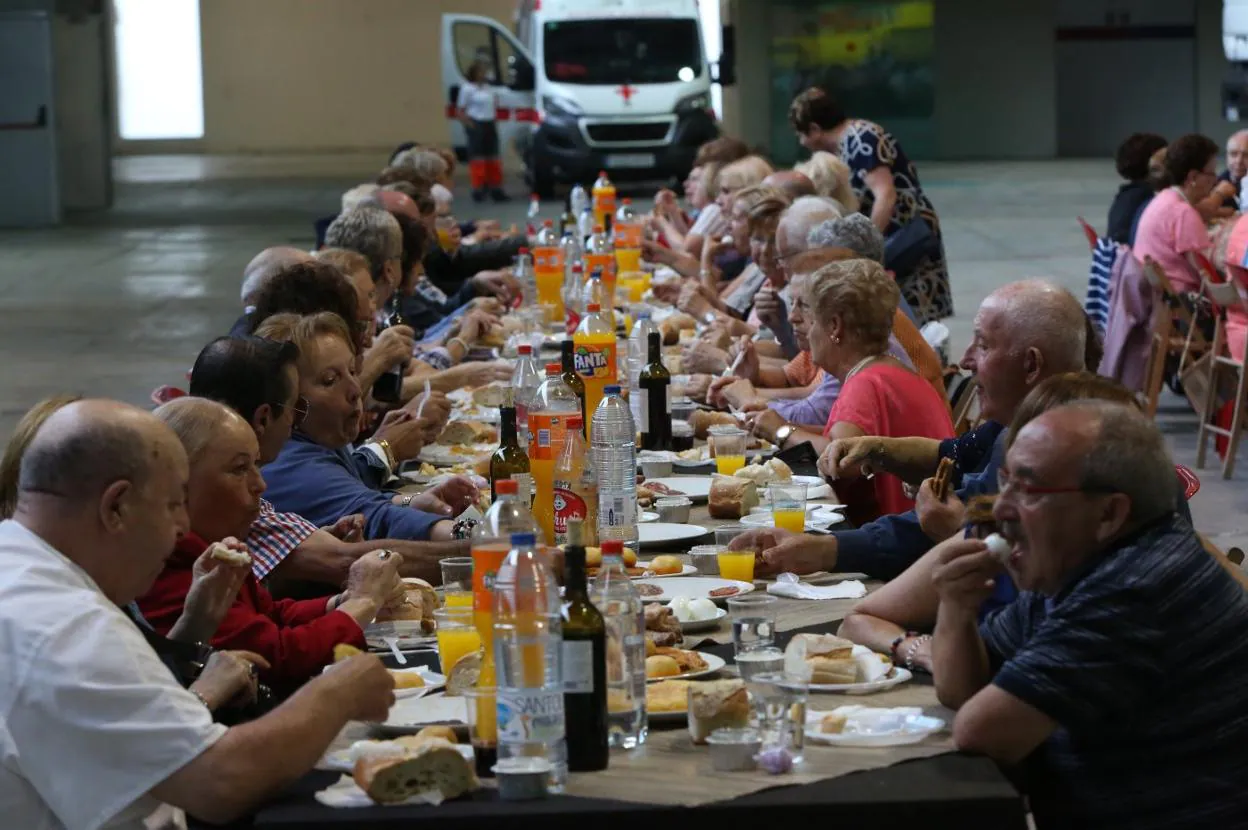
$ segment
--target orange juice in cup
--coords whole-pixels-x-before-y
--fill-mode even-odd
[[[717,556],[720,578],[752,583],[754,577],[755,555],[754,551],[736,551],[729,550],[719,552]]]
[[[465,591],[447,591],[444,595],[444,606],[450,608],[467,608],[471,609],[473,606],[473,596],[471,592]]]
[[[444,599],[444,605],[448,607],[464,607],[469,608],[473,607],[472,585],[473,559],[469,556],[463,557],[449,557],[440,561],[440,566]]]
[[[745,451],[747,435],[744,431],[736,427],[726,425],[712,428],[709,435],[709,441],[715,456],[717,472],[722,475],[732,475],[745,466]]]
[[[778,483],[768,486],[768,498],[772,511],[774,527],[797,533],[804,533],[806,512],[807,484],[788,482]]]
[[[474,623],[473,610],[469,607],[444,607],[434,611],[439,658],[443,674],[449,673],[450,669],[465,655],[475,653],[482,648],[482,639]]]

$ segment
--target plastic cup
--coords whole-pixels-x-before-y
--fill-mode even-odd
[[[756,554],[752,551],[744,551],[728,549],[717,553],[717,559],[720,577],[724,579],[733,580],[749,583],[753,583]]]
[[[715,537],[715,544],[724,549],[728,549],[733,541],[735,539],[751,529],[738,523],[722,525],[714,529]]]
[[[474,687],[464,690],[463,695],[466,702],[466,717],[469,727],[470,741],[473,748],[478,776],[483,777],[493,777],[493,767],[497,758],[496,686]]]
[[[699,545],[691,548],[689,554],[691,564],[697,569],[698,576],[719,576],[718,559],[718,554],[726,549],[723,545]]]
[[[441,560],[440,564],[445,605],[451,607],[472,607],[472,556],[466,557],[452,557]]]
[[[767,492],[775,527],[797,533],[804,532],[806,515],[807,485],[803,483],[793,483],[776,483],[769,486]]]
[[[474,653],[481,649],[482,645],[481,637],[475,625],[473,609],[469,607],[443,607],[434,611],[437,644],[442,673],[447,674],[457,661],[466,655]]]
[[[709,434],[708,439],[715,456],[717,472],[722,475],[732,475],[745,466],[745,458],[747,435],[743,430],[730,428],[722,430],[714,430]]]

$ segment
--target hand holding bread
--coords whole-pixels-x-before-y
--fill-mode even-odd
[[[933,571],[932,582],[939,596],[943,615],[945,609],[967,615],[969,619],[975,619],[982,604],[994,590],[996,577],[1004,566],[982,539],[967,539],[957,536],[947,540],[932,550],[937,563]]]
[[[220,542],[214,543],[192,565],[192,580],[184,605],[183,618],[175,628],[184,629],[192,639],[204,642],[210,640],[236,598],[241,587],[251,573],[251,558],[245,546],[232,536]]]
[[[941,541],[957,533],[962,527],[965,521],[965,507],[955,494],[947,493],[944,499],[938,498],[935,492],[936,479],[932,478],[924,481],[919,490],[916,501],[916,510],[920,525],[926,535],[934,541]]]

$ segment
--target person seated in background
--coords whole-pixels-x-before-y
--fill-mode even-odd
[[[1133,246],[1133,253],[1142,263],[1145,257],[1151,257],[1165,274],[1175,291],[1191,293],[1200,289],[1200,277],[1185,258],[1192,251],[1207,251],[1212,244],[1204,219],[1195,206],[1210,194],[1216,179],[1217,145],[1206,136],[1193,134],[1182,136],[1166,148],[1166,171],[1172,186],[1159,192],[1148,204],[1141,215]]]
[[[425,271],[431,282],[448,295],[452,295],[459,291],[463,283],[484,272],[492,274],[511,268],[521,248],[530,247],[530,239],[524,234],[513,234],[479,241],[470,245],[461,244],[462,230],[458,225],[453,214],[453,195],[449,189],[436,185],[430,189],[436,208],[433,232],[438,243],[431,246],[424,260]],[[508,285],[511,290],[515,291],[515,285]],[[491,276],[491,280],[497,282],[498,278]]]
[[[287,595],[309,584],[322,586],[321,594],[345,585],[350,566],[364,554],[381,548],[401,553],[400,576],[438,580],[440,558],[457,554],[463,547],[452,543],[416,542],[393,539],[363,540],[363,517],[357,514],[344,517],[322,530],[295,513],[278,513],[267,500],[260,498],[260,512],[243,541],[252,557],[252,569],[257,579],[270,581],[269,588],[276,595]],[[248,422],[256,436],[261,467],[277,459],[293,428],[308,412],[308,402],[299,395],[298,350],[294,343],[247,337],[215,339],[200,352],[191,374],[190,394],[225,404]],[[392,477],[394,458],[415,454],[423,443],[433,440],[443,424],[450,403],[437,394],[426,403],[419,419],[409,410],[400,410],[361,452],[373,456],[374,464],[381,467],[376,476],[378,488]]]
[[[859,208],[859,200],[851,185],[851,170],[836,154],[820,150],[813,153],[809,159],[794,166],[794,170],[808,178],[813,184],[816,195],[832,199],[839,203],[845,216],[857,213]]]
[[[1130,244],[1131,230],[1137,213],[1153,198],[1154,188],[1149,179],[1149,163],[1152,156],[1167,145],[1165,138],[1154,133],[1133,133],[1118,147],[1115,157],[1115,166],[1119,176],[1125,180],[1115,195],[1109,209],[1105,237],[1121,244]]]
[[[1230,215],[1244,209],[1243,177],[1248,173],[1248,130],[1238,130],[1228,138],[1226,149],[1226,159],[1227,169],[1220,174],[1210,199],[1215,201],[1215,207],[1229,212],[1222,215]]]
[[[1007,425],[1030,389],[1051,375],[1084,370],[1087,353],[1087,318],[1079,301],[1068,291],[1044,280],[1024,280],[998,288],[984,300],[975,318],[973,336],[960,365],[977,376],[982,419]],[[758,551],[757,571],[770,574],[788,571],[801,574],[825,569],[864,573],[878,579],[893,579],[939,542],[954,534],[964,524],[965,502],[974,496],[995,491],[997,469],[1004,454],[1004,443],[999,435],[991,453],[975,469],[963,470],[962,488],[942,501],[934,497],[926,481],[919,491],[917,509],[899,515],[885,516],[853,530],[836,531],[827,536],[792,534],[773,529],[746,532],[732,542],[733,547]],[[831,478],[854,475],[855,469],[829,467],[831,449],[820,458],[820,472]]]
[[[5,805],[5,823],[16,828],[88,827],[137,828],[167,805],[200,821],[222,824],[239,819],[310,771],[349,720],[384,720],[394,700],[392,679],[375,655],[359,655],[312,681],[271,713],[233,728],[214,723],[205,703],[178,683],[122,609],[148,590],[188,523],[184,499],[189,471],[185,451],[170,429],[149,413],[114,401],[86,400],[67,404],[47,418],[22,457],[15,517],[0,524],[0,644],[9,660],[0,678],[0,707],[4,711],[6,760],[0,768],[0,803]]]
[[[1084,400],[1043,413],[1018,432],[1001,469],[1001,490],[992,514],[1012,549],[1004,563],[979,540],[956,540],[943,548],[932,577],[939,599],[931,668],[940,703],[957,710],[951,729],[959,750],[981,754],[1018,771],[1038,828],[1121,828],[1235,825],[1248,810],[1248,794],[1241,785],[1248,768],[1243,751],[1248,722],[1240,697],[1248,676],[1248,642],[1240,635],[1248,621],[1248,592],[1206,552],[1190,523],[1177,515],[1172,463],[1157,425],[1130,405]],[[1022,591],[1016,601],[980,621],[979,609],[1004,571]]]
[[[452,538],[452,523],[449,519],[477,500],[476,486],[460,475],[418,496],[394,494],[378,489],[380,485],[362,478],[348,448],[359,433],[362,397],[354,372],[354,344],[342,320],[333,315],[321,314],[303,318],[284,317],[271,320],[257,334],[274,340],[294,342],[299,351],[299,394],[308,401],[308,412],[275,461],[263,467],[270,500],[277,510],[296,513],[319,525],[331,524],[344,515],[363,514],[365,538],[396,538],[417,541],[447,541]],[[423,506],[438,512],[425,512]]]
[[[182,611],[192,580],[192,566],[215,542],[246,555],[246,547],[238,540],[246,538],[260,513],[260,497],[266,487],[260,473],[258,442],[249,424],[227,406],[202,398],[184,397],[157,408],[153,414],[174,430],[186,452],[189,465],[186,505],[189,528],[180,538],[154,585],[137,600],[143,615],[159,633],[167,631]],[[383,551],[364,555],[352,565],[343,594],[307,600],[275,600],[250,571],[210,642],[218,648],[241,649],[260,655],[268,664],[260,676],[280,693],[293,690],[333,661],[333,646],[343,643],[365,647],[363,629],[401,586],[397,573],[402,556]]]
[[[288,266],[311,261],[312,255],[302,250],[287,246],[277,246],[264,249],[249,261],[244,269],[241,290],[241,299],[243,306],[243,314],[233,325],[229,333],[232,335],[249,333],[250,327],[248,315],[254,310],[257,296],[261,290],[273,276]]]
[[[692,225],[680,210],[673,193],[666,190],[660,191],[656,198],[654,228],[661,233],[668,246],[700,260],[703,246],[707,239],[718,239],[727,229],[727,219],[717,203],[720,169],[751,154],[747,144],[736,138],[722,136],[700,146],[695,156],[691,170],[684,183],[685,198],[691,209]]]

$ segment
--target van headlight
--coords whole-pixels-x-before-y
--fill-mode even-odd
[[[551,95],[543,95],[541,100],[543,111],[549,114],[577,117],[583,114],[583,108],[576,102],[568,98]]]
[[[701,110],[708,110],[711,106],[711,101],[709,92],[701,92],[682,99],[676,104],[676,113],[686,113]]]

